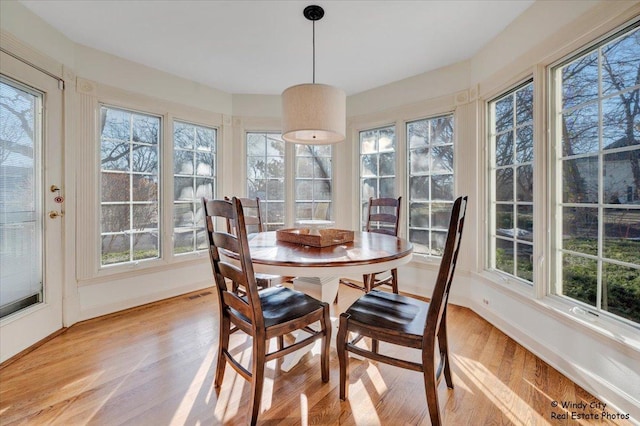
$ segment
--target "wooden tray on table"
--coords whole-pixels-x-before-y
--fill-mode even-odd
[[[354,232],[349,230],[331,229],[288,228],[276,231],[276,240],[316,247],[324,247],[342,244],[354,241]]]

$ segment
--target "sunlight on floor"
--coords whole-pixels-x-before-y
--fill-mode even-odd
[[[87,417],[87,423],[89,423],[96,415],[100,410],[118,391],[127,381],[130,376],[136,374],[139,369],[145,364],[145,360],[150,356],[147,355],[140,359],[140,361],[130,369],[128,373],[121,378],[117,385],[115,385],[110,393],[104,398],[102,402],[98,403],[95,408]]]
[[[497,407],[510,422],[517,425],[525,425],[516,413],[530,412],[532,416],[528,421],[535,418],[535,424],[546,424],[547,422],[541,415],[534,410],[511,389],[492,373],[481,363],[472,359],[457,355],[453,355],[461,375],[465,375],[482,393],[487,399]],[[508,401],[510,406],[505,405],[505,401]]]
[[[186,420],[188,417],[201,389],[206,377],[211,365],[212,365],[217,351],[214,346],[211,346],[189,386],[187,391],[175,412],[169,424],[185,424]]]
[[[349,388],[349,398],[353,397],[358,399],[358,409],[351,411],[356,424],[367,425],[381,425],[376,409],[366,388],[364,379],[368,379],[374,386],[378,395],[382,395],[388,389],[376,365],[370,363],[366,370],[355,383],[346,383]]]
[[[306,395],[307,394],[302,393],[301,395],[300,393],[300,410],[301,426],[308,426],[308,410],[309,412],[308,403],[308,399]]]

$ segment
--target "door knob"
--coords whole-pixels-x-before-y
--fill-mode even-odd
[[[55,219],[55,218],[64,216],[64,212],[60,212],[53,210],[49,212],[49,216],[51,219]]]

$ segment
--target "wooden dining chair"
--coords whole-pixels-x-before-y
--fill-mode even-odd
[[[293,352],[322,338],[321,363],[322,382],[329,382],[329,356],[331,329],[329,305],[290,288],[278,286],[258,290],[250,253],[242,205],[239,199],[234,197],[231,201],[202,199],[209,245],[209,253],[218,296],[219,308],[219,346],[214,384],[216,389],[220,389],[227,363],[251,384],[249,409],[252,426],[256,423],[259,411],[264,378],[265,363]],[[234,357],[229,349],[230,334],[239,330],[252,337],[252,354],[250,367],[246,368]],[[217,217],[237,223],[235,234],[215,230],[214,225]],[[297,330],[310,334],[305,338],[284,348],[282,336]],[[240,283],[246,290],[246,295],[242,296],[233,291],[227,281]],[[278,350],[267,352],[270,338],[278,338]],[[309,326],[319,322],[319,332]]]
[[[379,233],[397,236],[399,227],[400,217],[400,209],[402,197],[394,198],[375,198],[370,197],[368,202],[367,217],[365,231],[370,232]],[[340,283],[363,291],[366,293],[379,286],[384,285],[390,285],[393,293],[398,294],[398,289],[397,268],[389,271],[363,275],[363,285],[345,278],[341,279]]]
[[[348,380],[349,352],[374,360],[423,373],[428,407],[432,424],[437,426],[442,423],[438,400],[437,387],[443,371],[448,388],[453,388],[448,353],[446,318],[448,298],[459,251],[467,203],[467,196],[455,200],[453,207],[444,251],[435,285],[430,302],[425,302],[409,297],[375,290],[362,296],[344,312],[340,316],[337,344],[340,372],[340,399],[345,400],[348,396]],[[379,353],[379,341],[421,350],[421,362],[415,362],[384,355]],[[357,342],[364,337],[372,338],[371,350],[356,346]],[[436,339],[439,355],[438,366],[435,365]],[[350,332],[357,337],[349,341]]]
[[[245,219],[245,226],[248,234],[259,232],[264,232],[262,217],[259,198],[238,198],[240,201]],[[295,277],[256,273],[256,279],[259,287],[264,288],[269,287],[286,282],[291,282]],[[226,220],[227,232],[235,234],[235,222],[231,219]],[[230,201],[229,197],[225,196],[225,200]]]

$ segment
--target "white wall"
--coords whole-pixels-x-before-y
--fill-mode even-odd
[[[347,100],[349,133],[347,142],[337,146],[335,169],[339,171],[335,181],[338,226],[356,226],[358,215],[351,201],[358,198],[356,132],[365,125],[402,124],[404,120],[451,110],[456,111],[457,147],[456,170],[457,192],[471,195],[461,259],[451,301],[472,309],[596,396],[640,420],[640,349],[618,339],[556,307],[510,287],[482,273],[483,219],[483,158],[482,113],[486,97],[535,69],[588,42],[616,24],[640,13],[640,2],[600,1],[538,1],[471,60],[351,96]],[[2,29],[70,68],[77,76],[121,89],[153,96],[223,116],[224,176],[235,176],[243,159],[239,154],[241,121],[248,117],[271,126],[280,114],[279,96],[232,95],[74,44],[16,2],[3,2],[0,17]],[[77,287],[73,260],[66,277],[78,291],[73,297],[78,303],[67,324],[203,287],[209,283],[209,264],[203,259],[168,268],[84,282]],[[403,289],[420,295],[429,295],[438,264],[418,261],[400,271]],[[67,256],[75,260],[75,241],[69,241]],[[73,148],[84,142],[73,136],[66,141]],[[224,192],[240,190],[233,183],[224,183]],[[72,117],[77,114],[77,105],[65,110]],[[76,158],[67,158],[67,167],[76,167]],[[66,223],[74,229],[69,238],[76,240],[75,223]],[[90,230],[77,228],[78,238]]]

